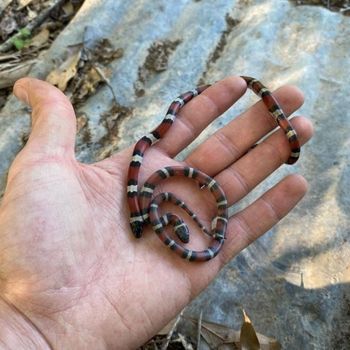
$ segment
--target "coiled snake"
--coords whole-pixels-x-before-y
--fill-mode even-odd
[[[128,204],[130,211],[130,225],[133,233],[137,238],[141,237],[144,226],[150,222],[154,231],[163,243],[181,257],[190,261],[206,261],[212,259],[219,253],[225,238],[228,221],[228,205],[225,194],[217,182],[212,178],[197,169],[184,166],[166,167],[156,171],[148,178],[140,191],[138,181],[140,168],[146,151],[159,140],[163,138],[172,125],[180,109],[193,98],[201,93],[211,85],[205,85],[182,94],[172,102],[162,122],[151,132],[140,139],[135,146],[128,172],[127,193]],[[216,200],[217,208],[217,214],[212,223],[212,228],[209,232],[182,200],[178,199],[173,193],[165,192],[153,197],[154,190],[158,183],[172,176],[184,176],[195,180],[200,184],[200,188],[207,187]],[[255,92],[262,100],[279,127],[284,131],[289,143],[291,151],[287,164],[293,164],[298,160],[300,152],[300,146],[297,135],[278,103],[269,90],[264,85],[254,78],[242,76],[249,88]],[[179,241],[185,244],[189,242],[189,230],[184,221],[178,215],[167,213],[161,216],[159,212],[159,207],[163,201],[170,202],[182,208],[194,221],[203,232],[211,237],[211,244],[207,249],[200,251],[194,251],[183,246]],[[172,225],[178,240],[176,241],[165,232],[168,225]]]

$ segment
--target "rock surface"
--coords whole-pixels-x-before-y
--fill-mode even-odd
[[[203,81],[212,82],[231,74],[256,76],[272,89],[284,84],[295,84],[305,92],[305,103],[300,112],[310,117],[315,127],[315,137],[303,150],[301,159],[295,167],[284,166],[260,186],[234,210],[246,205],[287,173],[296,172],[304,175],[310,183],[310,189],[306,197],[291,214],[272,230],[234,259],[204,293],[192,303],[188,312],[195,317],[203,310],[203,319],[224,323],[238,329],[241,323],[241,307],[245,308],[259,332],[278,339],[285,349],[350,349],[350,249],[349,245],[350,223],[350,111],[349,76],[350,18],[320,7],[302,6],[283,0],[208,0],[152,1],[86,0],[78,14],[55,41],[47,54],[32,68],[31,75],[44,79],[66,52],[67,46],[81,42],[84,31],[89,31],[89,39],[108,38],[115,48],[122,48],[125,54],[112,64],[113,73],[111,83],[118,102],[124,113],[106,123],[103,116],[111,109],[113,97],[108,87],[102,88],[77,111],[78,115],[85,115],[87,122],[78,135],[77,156],[81,161],[91,162],[132,144],[146,131],[157,125],[173,97]],[[11,97],[0,114],[0,161],[1,187],[3,191],[9,165],[23,145],[29,130],[29,111]],[[257,99],[250,93],[219,120],[213,123],[199,139],[204,138]]]

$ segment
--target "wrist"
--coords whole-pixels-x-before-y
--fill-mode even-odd
[[[20,350],[25,349],[53,349],[45,337],[31,320],[26,316],[12,304],[4,298],[0,297],[0,341],[2,349],[16,349]]]

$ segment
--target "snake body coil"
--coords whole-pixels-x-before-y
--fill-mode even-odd
[[[177,254],[190,261],[204,261],[212,259],[219,253],[225,238],[228,221],[227,200],[224,192],[215,180],[197,169],[183,166],[169,167],[162,168],[151,175],[146,181],[140,192],[138,183],[139,173],[145,152],[154,144],[163,137],[172,125],[180,109],[193,98],[201,93],[211,85],[206,85],[187,92],[181,95],[172,102],[162,122],[151,132],[143,137],[136,143],[129,168],[127,188],[127,196],[130,213],[130,225],[133,233],[137,238],[141,237],[144,226],[149,223],[162,242]],[[215,199],[217,207],[217,213],[212,223],[212,230],[209,232],[182,200],[178,199],[173,193],[165,192],[153,197],[154,188],[163,180],[175,176],[181,176],[193,179],[199,183],[201,187],[207,187]],[[300,146],[297,135],[278,103],[269,90],[257,80],[250,77],[242,76],[251,90],[261,97],[267,108],[279,127],[283,129],[290,145],[291,152],[287,164],[293,164],[298,160],[300,152]],[[181,207],[191,217],[201,230],[212,238],[212,243],[206,250],[196,251],[186,248],[167,235],[165,228],[171,224],[177,237],[183,244],[188,243],[189,239],[188,227],[180,217],[174,214],[168,213],[161,216],[159,212],[159,206],[166,201]]]

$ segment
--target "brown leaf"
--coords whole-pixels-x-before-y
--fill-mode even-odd
[[[210,347],[216,349],[220,350],[233,349],[240,349],[240,332],[225,325],[212,322],[202,321],[201,335]],[[260,344],[261,350],[280,350],[281,348],[279,342],[262,334],[256,333],[257,337]],[[197,325],[198,320],[192,318],[188,318]]]
[[[27,15],[28,21],[31,21],[38,17],[39,13],[37,11],[33,10],[29,7],[27,9]]]
[[[83,129],[86,125],[87,127],[88,121],[87,116],[84,114],[80,114],[82,115],[78,115],[76,119],[77,121],[77,133],[79,133],[81,129]]]
[[[260,350],[260,344],[253,326],[249,318],[243,309],[244,321],[241,328],[240,339],[241,350]]]
[[[87,78],[90,82],[91,84],[95,86],[102,81],[104,81],[106,80],[104,72],[104,69],[102,69],[96,66],[97,67],[93,67],[88,71]]]
[[[33,0],[19,0],[18,2],[18,6],[17,10],[20,10],[25,7],[29,5]]]
[[[172,319],[168,324],[157,333],[157,335],[167,335],[173,328],[177,320],[177,316],[176,318]]]
[[[50,33],[48,29],[44,28],[36,35],[32,38],[27,46],[37,47],[41,47],[43,45],[48,41]]]
[[[109,63],[114,60],[117,59],[121,58],[124,54],[124,49],[120,48],[115,49],[111,44],[108,39],[101,39],[96,45],[91,53],[92,53],[92,60],[95,64],[97,62],[101,64],[105,64]]]
[[[49,73],[46,79],[49,83],[57,86],[61,91],[65,91],[66,88],[69,81],[76,75],[77,71],[77,66],[79,62],[81,55],[81,49],[74,48],[78,51],[74,53],[67,56],[69,57],[56,69]]]
[[[219,348],[222,344],[233,343],[239,343],[239,332],[224,325],[219,324],[202,320],[201,334],[204,339],[211,348]],[[198,321],[194,319],[189,319],[194,322],[198,324]],[[232,350],[232,345],[231,348]]]
[[[64,11],[66,16],[71,16],[74,12],[74,8],[72,3],[70,2],[65,3],[62,7],[63,11]]]
[[[84,71],[79,77],[78,81],[74,82],[73,94],[75,99],[78,100],[82,100],[88,96],[94,93],[99,83],[104,81],[103,80],[102,78],[93,66],[88,71],[84,70]]]

